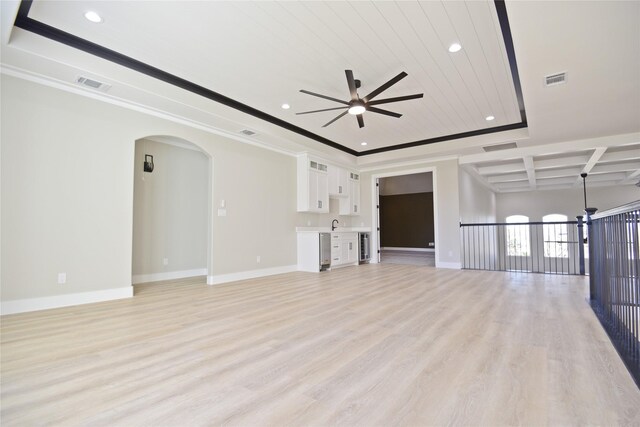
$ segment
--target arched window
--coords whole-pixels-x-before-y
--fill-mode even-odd
[[[530,254],[529,220],[528,216],[520,215],[512,215],[506,218],[506,223],[510,224],[506,226],[506,233],[507,255],[510,256],[529,256]]]
[[[568,245],[567,224],[568,218],[566,215],[558,214],[551,214],[543,216],[543,222],[548,223],[557,223],[555,224],[544,224],[543,227],[544,254],[545,257],[554,258],[568,258]],[[563,222],[566,224],[556,224],[559,222]]]

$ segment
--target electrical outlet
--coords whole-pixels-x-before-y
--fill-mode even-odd
[[[261,257],[259,254],[256,258],[256,262],[259,263],[261,262]]]
[[[311,222],[309,219],[307,222],[307,226],[311,226]]]
[[[169,262],[168,258],[163,258],[163,265],[167,266]]]
[[[66,273],[58,273],[58,284],[65,284],[66,282]]]

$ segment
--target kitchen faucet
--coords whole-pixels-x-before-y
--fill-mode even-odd
[[[333,232],[337,227],[337,225],[334,225],[334,223],[339,224],[338,220],[336,219],[335,218],[332,222],[331,229]]]

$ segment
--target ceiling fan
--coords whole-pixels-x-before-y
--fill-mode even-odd
[[[345,111],[321,127],[326,127],[347,114],[356,115],[359,127],[364,127],[363,112],[368,111],[398,118],[402,116],[401,114],[378,108],[373,106],[377,105],[402,101],[413,99],[422,98],[424,94],[417,94],[390,98],[375,100],[372,99],[408,75],[405,71],[402,72],[361,99],[356,91],[361,85],[360,80],[354,79],[353,70],[345,70],[349,90],[351,98],[350,102],[304,90],[299,91],[303,93],[337,102],[346,106],[295,113],[298,115],[314,113],[335,110],[345,109]]]

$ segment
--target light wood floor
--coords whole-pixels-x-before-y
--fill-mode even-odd
[[[431,252],[411,251],[387,250],[382,249],[380,255],[380,262],[386,264],[398,264],[421,265],[435,267],[435,253]]]
[[[443,270],[423,266],[374,264],[339,269],[324,273],[295,273],[208,287],[201,279],[137,286],[132,299],[2,317],[1,322],[1,426],[61,425],[122,426],[151,425],[361,425],[365,426],[480,425],[616,425],[640,423],[640,393],[585,301],[586,282],[583,278],[511,273]]]

